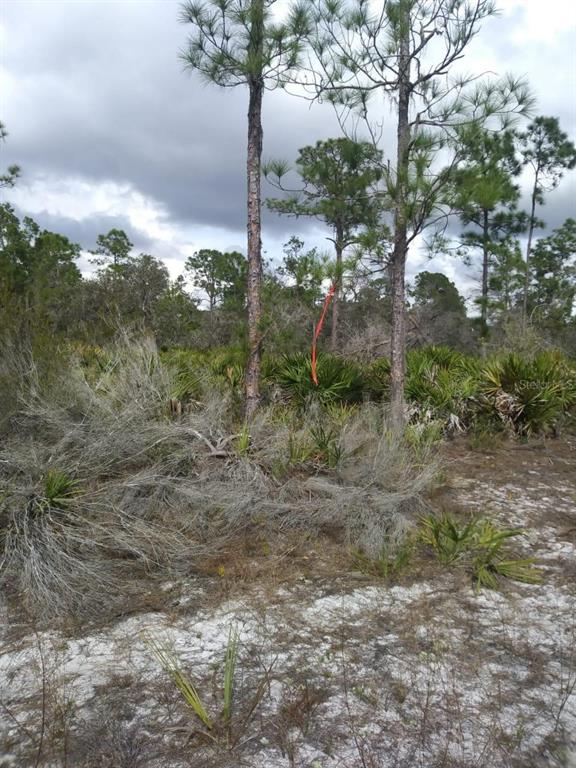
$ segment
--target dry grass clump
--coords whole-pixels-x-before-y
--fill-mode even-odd
[[[291,528],[318,531],[328,528],[343,532],[348,542],[373,556],[385,541],[400,541],[410,515],[420,509],[420,495],[431,475],[429,459],[387,432],[379,406],[309,410],[298,414],[282,406],[263,411],[249,429],[237,423],[237,410],[221,395],[205,397],[203,404],[174,419],[169,407],[173,384],[169,370],[161,364],[152,341],[122,338],[108,354],[109,363],[95,374],[75,358],[53,374],[54,384],[43,388],[33,367],[17,395],[18,407],[0,451],[0,579],[25,600],[30,610],[47,618],[78,614],[96,616],[127,596],[147,573],[162,576],[184,573],[225,548],[252,527]]]

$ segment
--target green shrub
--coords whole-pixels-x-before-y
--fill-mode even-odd
[[[298,406],[302,407],[310,400],[315,399],[324,405],[336,402],[358,402],[362,399],[363,381],[360,368],[353,362],[325,353],[319,353],[317,360],[317,370],[318,386],[312,379],[312,367],[310,353],[300,353],[290,356],[286,356],[279,362],[275,372],[274,378],[276,382],[293,400]]]
[[[368,394],[375,399],[387,399],[389,395],[391,362],[387,357],[381,357],[374,361],[366,368],[365,375],[365,389]]]
[[[538,433],[551,433],[576,403],[576,375],[566,358],[556,352],[542,352],[532,358],[523,358],[516,354],[493,360],[484,367],[480,376],[480,410],[495,421],[499,421],[516,434],[528,436]]]
[[[462,527],[451,515],[445,514],[441,516],[429,515],[422,520],[420,531],[421,540],[433,550],[440,563],[444,565],[463,565],[470,573],[477,591],[483,587],[497,589],[504,578],[531,584],[540,583],[541,579],[540,571],[534,567],[533,558],[509,559],[504,547],[510,539],[524,534],[521,529],[498,528],[492,521],[484,519],[472,519]]]
[[[44,480],[44,498],[50,508],[64,510],[70,505],[73,499],[79,492],[79,482],[71,478],[67,473],[54,469],[50,469],[46,474]]]
[[[432,346],[408,351],[405,393],[407,402],[411,405],[411,422],[416,425],[433,423],[441,425],[442,431],[464,430],[470,422],[472,400],[477,392],[477,362],[448,347]],[[390,365],[388,358],[381,358],[369,366],[366,372],[366,390],[373,398],[386,399],[389,393]]]

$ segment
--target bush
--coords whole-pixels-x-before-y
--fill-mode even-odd
[[[519,529],[501,529],[487,519],[473,519],[461,527],[448,513],[440,517],[430,515],[424,518],[421,525],[421,540],[432,549],[442,565],[462,565],[470,572],[477,591],[483,587],[498,589],[504,578],[532,584],[541,582],[541,572],[534,567],[533,558],[509,559],[505,546],[511,538],[522,535],[523,531]]]
[[[472,360],[453,350],[440,347],[430,347],[409,353],[407,366],[406,397],[413,407],[413,417],[418,421],[436,420],[442,423],[447,431],[461,431],[467,428],[469,422],[471,401],[477,390],[477,380]]]
[[[367,393],[373,398],[377,400],[382,399],[387,399],[389,395],[390,383],[390,370],[391,372],[390,360],[386,357],[381,357],[374,361],[366,368],[365,375],[365,388]]]
[[[529,436],[538,433],[551,433],[556,429],[562,419],[576,405],[576,370],[563,355],[557,352],[542,352],[531,358],[523,358],[514,353],[491,361],[481,372],[479,386],[481,395],[480,410],[494,420],[502,423],[513,433]]]
[[[553,351],[541,352],[532,357],[522,357],[516,354],[499,355],[486,363],[444,347],[428,347],[410,351],[407,356],[406,399],[410,406],[410,426],[427,425],[441,425],[443,432],[466,431],[477,433],[500,432],[504,429],[515,435],[528,436],[539,433],[551,433],[574,412],[576,403],[576,366],[560,353]],[[365,378],[367,391],[374,397],[387,399],[389,388],[390,365],[387,358],[381,358],[368,367]]]
[[[406,399],[411,407],[410,418],[412,425],[437,423],[446,432],[466,429],[470,420],[471,402],[477,391],[477,367],[473,359],[447,347],[436,347],[432,346],[409,351],[407,358],[406,386],[405,391]],[[389,393],[390,364],[387,358],[381,358],[368,367],[366,374],[366,385],[368,393],[378,398],[387,398]]]
[[[317,370],[318,386],[312,380],[312,366],[310,354],[299,353],[294,355],[284,357],[278,364],[271,378],[290,396],[294,403],[300,407],[304,406],[309,400],[316,400],[323,405],[338,402],[352,403],[362,401],[363,380],[360,368],[353,362],[325,353],[319,353],[317,360]]]
[[[387,540],[400,540],[409,522],[421,509],[420,497],[432,474],[426,455],[386,431],[381,410],[375,406],[343,407],[332,402],[297,411],[282,405],[261,410],[249,428],[237,419],[232,396],[217,391],[174,420],[168,406],[176,384],[173,363],[163,365],[151,341],[123,339],[106,352],[111,362],[99,376],[89,376],[78,357],[57,366],[50,388],[38,388],[34,369],[18,395],[19,406],[0,449],[0,581],[35,615],[48,619],[69,616],[89,617],[115,611],[140,588],[140,580],[148,575],[163,577],[192,572],[206,558],[214,558],[247,532],[290,527],[313,533],[328,529],[343,536],[346,542],[375,554]]]

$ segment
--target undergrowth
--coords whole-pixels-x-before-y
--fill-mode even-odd
[[[166,578],[195,571],[207,559],[223,553],[239,538],[253,529],[263,535],[289,528],[316,533],[328,530],[341,538],[343,547],[356,546],[374,556],[385,542],[399,542],[413,519],[423,511],[421,495],[435,472],[425,440],[415,447],[387,429],[380,406],[309,402],[296,407],[282,401],[263,409],[248,427],[239,416],[230,368],[222,360],[217,387],[202,382],[199,390],[190,391],[189,407],[175,413],[171,406],[180,379],[173,365],[164,363],[151,340],[123,338],[87,363],[80,350],[59,361],[50,378],[44,380],[31,358],[13,393],[14,405],[0,450],[0,577],[9,594],[23,602],[32,614],[48,619],[68,616],[89,617],[120,609],[144,578]]]

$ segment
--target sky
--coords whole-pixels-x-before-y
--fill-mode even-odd
[[[196,75],[185,71],[177,53],[184,47],[190,30],[179,22],[180,3],[169,0],[0,0],[0,118],[10,134],[1,150],[0,169],[14,162],[22,167],[22,176],[15,189],[3,190],[3,196],[20,214],[32,216],[42,227],[65,234],[87,251],[95,246],[97,236],[115,227],[124,229],[138,250],[163,258],[173,276],[181,274],[186,257],[202,247],[245,251],[245,162],[247,89],[222,89],[202,83]],[[486,21],[467,51],[464,64],[467,71],[526,76],[536,99],[535,114],[557,116],[563,129],[576,142],[576,1],[567,0],[500,0],[500,16]],[[300,147],[341,134],[331,107],[313,104],[281,92],[267,92],[264,101],[264,157],[294,160]],[[328,233],[321,225],[264,212],[263,248],[269,258],[280,259],[283,244],[296,233],[309,245],[329,249]],[[473,296],[479,271],[447,255],[430,260],[416,247],[409,256],[409,277],[424,269],[443,272],[456,281],[466,298]],[[576,172],[572,172],[549,198],[541,215],[551,229],[576,213]],[[388,112],[386,131],[393,132],[393,113]],[[274,196],[276,192],[264,182],[263,195]],[[90,268],[85,256],[81,267]]]

